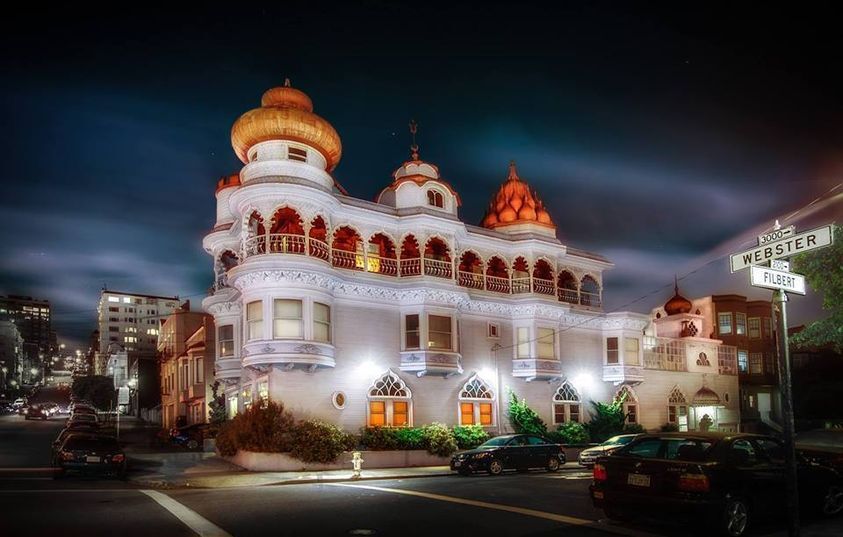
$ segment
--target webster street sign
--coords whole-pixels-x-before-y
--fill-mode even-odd
[[[776,270],[770,268],[757,266],[751,266],[751,285],[771,289],[780,289],[802,295],[806,295],[806,285],[805,277],[802,275]]]
[[[730,256],[730,268],[733,273],[747,268],[753,265],[759,265],[777,259],[791,256],[808,251],[831,245],[833,240],[831,224],[816,229],[790,236],[764,244],[752,249]]]

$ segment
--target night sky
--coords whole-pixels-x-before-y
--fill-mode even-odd
[[[461,218],[476,225],[495,190],[505,178],[510,158],[546,203],[564,243],[608,256],[617,267],[604,274],[606,308],[645,312],[669,298],[675,273],[686,297],[732,292],[768,299],[769,292],[749,288],[747,273],[731,275],[721,256],[749,245],[776,217],[803,230],[843,216],[843,41],[836,16],[821,11],[703,10],[627,7],[583,1],[553,11],[526,3],[484,3],[475,8],[416,3],[409,9],[387,2],[347,3],[342,8],[289,3],[267,10],[247,5],[178,13],[172,5],[159,13],[58,8],[6,16],[3,24],[2,163],[0,294],[27,294],[51,300],[59,338],[81,343],[93,328],[99,288],[190,297],[198,305],[211,280],[211,259],[201,250],[201,237],[213,224],[215,179],[240,170],[229,139],[231,123],[242,113],[259,105],[262,92],[287,78],[313,98],[316,112],[333,124],[343,140],[343,158],[334,175],[356,198],[371,199],[390,182],[392,171],[408,157],[407,121],[417,119],[422,159],[436,164],[462,197]],[[796,324],[821,316],[818,296],[792,299],[791,318]],[[822,195],[822,201],[786,221],[786,217]]]

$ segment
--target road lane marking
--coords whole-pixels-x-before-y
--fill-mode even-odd
[[[659,537],[654,534],[616,526],[606,525],[597,521],[520,507],[468,499],[412,490],[398,489],[368,485],[341,483],[324,483],[328,486],[355,488],[419,497],[428,499],[502,511],[554,521],[576,526],[586,527],[605,532],[632,537]]]
[[[152,499],[201,537],[232,537],[228,532],[217,526],[194,511],[167,495],[158,491],[145,489],[139,491]]]

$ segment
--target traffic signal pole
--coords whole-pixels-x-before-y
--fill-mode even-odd
[[[786,292],[780,289],[773,292],[773,314],[776,321],[778,356],[778,366],[781,389],[781,404],[784,423],[783,428],[785,453],[788,531],[788,537],[799,537],[800,533],[799,506],[797,481],[798,477],[797,464],[794,441],[794,417],[792,391],[791,364],[787,328],[787,317],[786,306],[788,299]]]

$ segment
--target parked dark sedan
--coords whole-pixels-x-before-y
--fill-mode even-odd
[[[753,520],[776,516],[786,511],[784,451],[779,439],[759,435],[715,433],[666,433],[644,435],[607,457],[600,457],[594,467],[590,494],[595,507],[602,508],[609,519],[624,520],[639,515],[655,518],[710,521],[723,536],[738,537],[744,534]],[[799,487],[801,505],[827,516],[838,515],[843,509],[843,478],[833,469],[799,460]]]
[[[499,475],[506,469],[526,470],[532,468],[543,468],[552,472],[558,470],[560,466],[566,462],[565,455],[560,445],[538,436],[522,434],[499,436],[491,439],[472,450],[464,451],[456,454],[452,457],[450,465],[451,469],[463,475],[468,475],[476,471],[485,471],[492,475]]]
[[[124,479],[126,472],[126,457],[114,437],[101,435],[80,435],[72,434],[65,439],[57,452],[54,464],[58,468],[53,477],[61,478],[69,471],[76,471],[86,474],[92,473],[113,475]]]
[[[49,415],[46,409],[39,405],[31,405],[24,408],[23,412],[25,420],[34,419],[39,419],[44,420],[48,419]]]
[[[808,461],[831,467],[839,472],[843,472],[843,427],[834,429],[819,429],[801,432],[796,435],[796,450]]]

